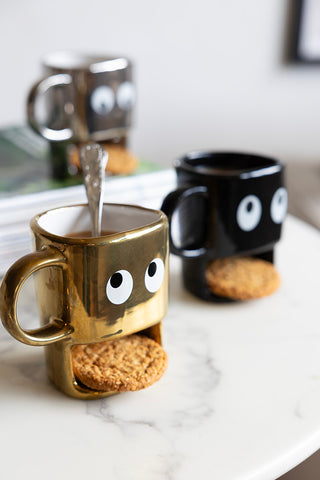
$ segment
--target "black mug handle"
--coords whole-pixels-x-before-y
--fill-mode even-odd
[[[207,198],[208,192],[207,187],[203,186],[185,186],[177,189],[166,196],[162,204],[161,209],[167,216],[169,221],[169,242],[171,254],[172,253],[182,257],[190,258],[194,258],[202,256],[206,254],[207,250],[205,246],[200,247],[192,249],[184,248],[180,248],[174,244],[172,237],[172,217],[175,211],[180,204],[187,198],[193,195],[202,195]]]

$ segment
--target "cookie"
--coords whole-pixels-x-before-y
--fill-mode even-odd
[[[209,264],[206,273],[206,280],[211,291],[216,295],[236,300],[247,300],[264,297],[271,294],[278,289],[280,282],[280,278],[274,266],[269,262],[253,257],[234,257],[228,258],[218,259]]]
[[[106,171],[107,172],[113,175],[121,174],[123,175],[131,173],[136,169],[138,165],[138,161],[136,157],[127,149],[119,144],[105,143],[100,144],[107,150],[108,154],[108,161]],[[69,159],[70,163],[74,165],[79,169],[80,169],[78,150],[75,146],[69,150]]]
[[[102,145],[108,153],[108,162],[107,166],[106,171],[112,174],[127,174],[132,173],[136,169],[138,165],[138,161],[136,157],[127,149],[120,145],[114,144],[109,144],[107,143]]]
[[[77,345],[72,348],[72,361],[74,373],[77,379],[86,386],[97,391],[114,392],[134,391],[146,388],[161,378],[167,367],[167,354],[159,344],[153,340],[143,335],[135,334],[129,336],[93,344],[85,345]]]

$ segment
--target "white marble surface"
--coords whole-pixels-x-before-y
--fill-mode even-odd
[[[46,378],[42,348],[25,346],[12,339],[1,325],[0,332],[0,416],[1,478],[27,479],[106,478],[117,480],[193,480],[197,478],[213,478],[217,480],[237,480],[274,479],[294,466],[320,447],[320,284],[318,267],[320,263],[320,232],[289,216],[285,226],[283,239],[277,249],[277,266],[283,278],[282,288],[271,297],[249,303],[220,305],[208,304],[193,297],[182,289],[180,278],[180,260],[171,258],[171,290],[169,311],[164,321],[164,344],[169,356],[169,367],[163,378],[155,385],[141,392],[127,393],[101,400],[85,401],[72,399],[57,391]],[[31,281],[20,298],[19,311],[25,327],[35,325],[35,312]]]

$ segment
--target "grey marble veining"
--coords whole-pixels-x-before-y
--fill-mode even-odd
[[[319,277],[313,264],[320,263],[320,236],[317,231],[296,220],[289,218],[284,237],[277,251],[277,266],[283,279],[281,289],[271,297],[254,302],[236,304],[212,305],[195,298],[181,287],[179,259],[171,258],[169,310],[163,322],[164,344],[169,360],[168,369],[161,380],[145,390],[120,394],[100,400],[84,401],[69,398],[55,389],[46,376],[43,348],[25,346],[11,338],[4,328],[0,329],[0,446],[4,453],[0,467],[4,478],[43,479],[44,471],[46,480],[75,477],[79,480],[104,477],[114,480],[192,480],[198,476],[226,480],[266,480],[275,478],[318,448],[320,444],[320,353],[319,349],[320,327],[318,316],[320,310]],[[19,303],[19,317],[26,328],[35,325],[37,316],[32,281],[26,285]],[[303,280],[308,275],[309,285]]]

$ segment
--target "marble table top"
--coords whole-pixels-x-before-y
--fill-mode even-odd
[[[276,264],[283,280],[280,290],[271,297],[246,303],[215,305],[194,298],[182,288],[180,277],[180,259],[171,257],[170,307],[164,322],[164,345],[169,357],[168,370],[160,381],[143,391],[121,394],[101,400],[83,401],[70,398],[57,391],[47,380],[42,347],[28,347],[16,341],[0,326],[0,418],[1,478],[28,479],[106,478],[117,480],[193,480],[197,478],[213,478],[217,480],[255,480],[274,479],[300,462],[320,447],[320,281],[317,267],[320,263],[320,232],[290,216],[285,223],[283,239],[276,249]],[[32,281],[28,280],[19,302],[19,314],[24,328],[36,326],[36,312]]]

